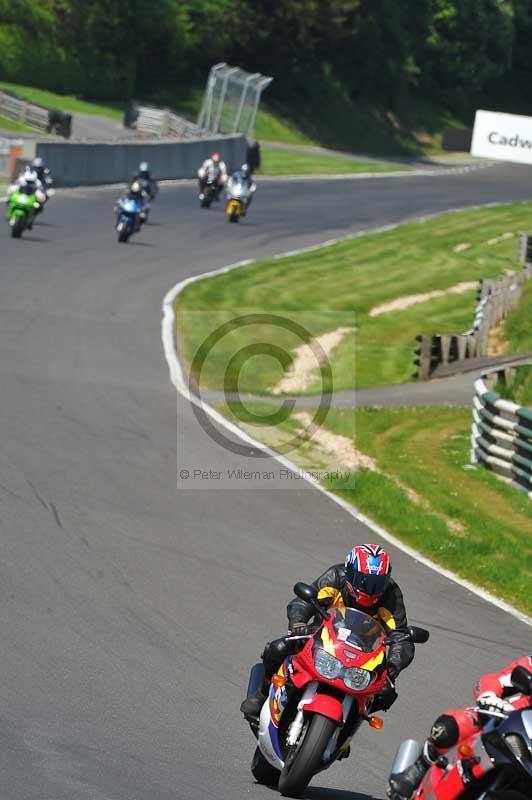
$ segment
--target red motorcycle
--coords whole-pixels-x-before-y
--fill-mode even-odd
[[[413,800],[530,800],[532,796],[532,708],[503,712],[474,708],[475,712],[490,718],[481,730],[459,743],[430,767],[413,796]],[[414,740],[406,740],[399,748],[390,774],[401,773],[416,760],[421,752],[421,746]],[[517,666],[512,672],[511,681],[517,692],[532,697],[532,673],[522,666]],[[401,800],[390,788],[389,797],[393,800]]]
[[[370,716],[373,698],[387,685],[386,646],[404,637],[420,643],[427,641],[430,633],[420,628],[410,627],[407,633],[393,633],[391,638],[378,620],[360,611],[343,607],[328,611],[318,602],[315,587],[298,582],[294,588],[295,594],[312,605],[321,620],[321,624],[310,627],[304,635],[286,637],[303,647],[285,660],[271,682],[269,696],[262,708],[258,725],[250,720],[250,725],[259,742],[252,763],[252,773],[259,783],[278,786],[282,795],[295,797],[300,796],[314,775],[349,754],[351,739],[364,720],[378,730],[384,725],[381,718]],[[248,697],[254,692],[263,676],[262,663],[252,668],[248,690]]]

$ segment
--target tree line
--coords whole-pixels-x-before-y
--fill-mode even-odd
[[[29,84],[93,99],[124,102],[132,98],[169,97],[203,81],[211,64],[222,61],[274,76],[271,95],[281,101],[330,90],[343,93],[354,102],[371,102],[392,110],[407,101],[427,100],[453,109],[469,107],[481,97],[525,109],[532,58],[532,0],[157,0],[153,4],[142,0],[0,0],[0,79]]]

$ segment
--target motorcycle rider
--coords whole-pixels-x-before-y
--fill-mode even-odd
[[[137,211],[135,218],[135,232],[140,231],[142,220],[142,216],[141,216],[145,201],[143,191],[140,182],[136,180],[134,180],[129,187],[125,196],[126,198],[134,201],[136,205]],[[117,214],[118,218],[120,214],[120,202],[123,200],[124,196],[122,197],[115,206],[114,210]]]
[[[511,682],[511,674],[515,667],[522,666],[532,672],[532,656],[524,656],[513,661],[500,671],[486,674],[480,678],[474,687],[473,694],[478,711],[468,707],[452,710],[448,710],[438,717],[432,726],[430,735],[425,742],[422,753],[412,765],[402,772],[390,776],[388,796],[396,800],[408,800],[414,793],[429,768],[434,765],[445,767],[441,758],[447,751],[482,728],[490,718],[489,714],[483,715],[482,711],[491,712],[510,712],[514,710],[532,707],[532,697],[516,693]]]
[[[215,199],[219,200],[219,195],[227,181],[228,174],[226,164],[221,158],[219,152],[214,152],[210,157],[204,161],[198,170],[200,197],[202,201],[205,187],[208,181],[216,181],[216,188]]]
[[[242,184],[246,186],[249,192],[246,199],[246,210],[250,205],[252,200],[253,194],[256,190],[256,184],[252,176],[249,166],[246,163],[241,166],[239,170],[235,171],[229,179],[227,183],[227,190],[229,194],[233,184]]]
[[[143,161],[139,165],[137,173],[132,178],[130,183],[139,182],[142,188],[146,193],[149,199],[153,201],[158,191],[158,186],[156,181],[151,175],[150,166],[148,163]]]
[[[35,210],[35,214],[41,211],[46,200],[46,194],[36,172],[28,165],[24,171],[8,189],[8,199],[14,192],[18,191],[24,194],[29,195],[35,194],[35,199],[38,206]],[[33,220],[31,217],[27,228],[31,231],[33,224]]]
[[[9,187],[8,192],[10,194],[18,190],[30,195],[38,190],[42,198],[44,194],[44,190],[41,182],[38,177],[37,173],[28,165],[19,175],[11,186]]]
[[[363,544],[353,547],[347,554],[345,562],[333,565],[311,584],[318,589],[318,601],[328,601],[328,606],[353,608],[364,612],[379,620],[392,638],[395,633],[402,635],[407,632],[407,619],[402,593],[398,585],[391,577],[391,566],[389,554],[377,544]],[[240,710],[246,718],[258,719],[263,704],[267,698],[271,679],[286,657],[292,653],[293,642],[287,642],[285,636],[267,644],[262,654],[265,672],[262,686],[241,704]],[[393,684],[400,672],[410,664],[414,656],[414,643],[408,638],[388,645],[387,668],[390,681],[388,687],[375,697],[371,711],[388,710],[398,697]],[[296,597],[287,606],[289,635],[300,635],[306,632],[307,624],[316,612],[310,604]]]
[[[44,190],[46,193],[47,188],[50,187],[53,181],[51,175],[49,168],[46,167],[43,157],[37,157],[32,160],[30,164],[30,168],[36,173],[38,178],[41,183]]]

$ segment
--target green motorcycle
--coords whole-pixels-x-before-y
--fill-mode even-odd
[[[37,200],[35,190],[25,191],[25,187],[16,188],[9,197],[7,202],[8,206],[8,222],[11,229],[11,236],[14,238],[20,238],[24,230],[31,229],[36,214],[41,207]]]

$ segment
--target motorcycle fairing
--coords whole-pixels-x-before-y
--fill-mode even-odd
[[[465,760],[460,757],[458,750],[460,743],[446,752],[446,757],[450,766],[446,769],[433,765],[428,771],[415,795],[415,800],[455,800],[463,794],[467,780],[467,771],[465,767]],[[493,767],[492,761],[485,749],[480,735],[478,734],[467,742],[473,752],[471,758],[477,761],[472,770],[474,778],[479,778]]]

